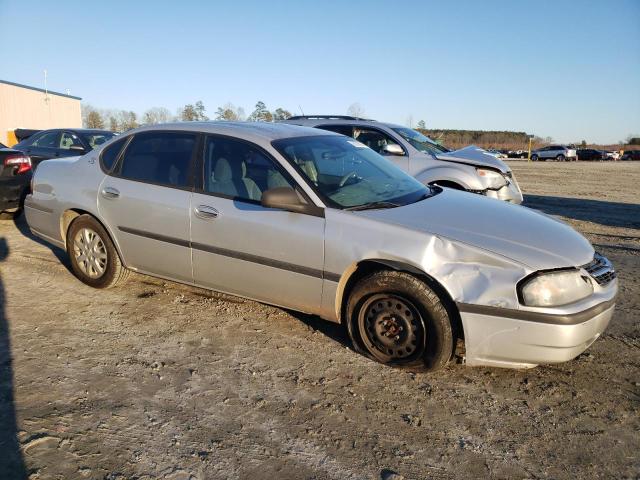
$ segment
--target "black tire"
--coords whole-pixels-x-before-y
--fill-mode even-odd
[[[425,283],[411,274],[395,271],[378,271],[362,279],[354,287],[347,302],[347,328],[354,347],[358,352],[378,362],[388,365],[428,371],[435,371],[445,366],[453,354],[454,338],[452,324],[445,306],[436,293]]]
[[[72,269],[77,278],[87,285],[96,288],[111,288],[117,284],[125,281],[130,271],[124,267],[117,251],[109,235],[99,222],[93,217],[89,215],[81,215],[73,221],[67,231],[66,245]],[[82,236],[83,230],[95,234],[99,239],[100,244],[99,255],[107,257],[99,260],[101,271],[94,269],[95,275],[86,272],[87,267],[81,265],[79,258],[82,239],[78,242],[78,235]],[[97,250],[97,246],[91,249]],[[87,269],[91,271],[91,266]],[[86,265],[90,264],[87,260]]]
[[[538,155],[534,154],[532,155],[531,156],[531,161],[535,161],[534,162],[539,160],[539,159]]]
[[[560,154],[556,156],[556,161],[567,161],[566,157],[564,156],[566,155]]]

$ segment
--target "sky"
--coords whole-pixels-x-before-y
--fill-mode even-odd
[[[345,114],[352,103],[359,102],[367,118],[406,124],[424,120],[428,128],[524,131],[559,142],[617,143],[630,135],[640,136],[640,0],[434,1],[321,0],[193,1],[113,1],[109,2],[0,0],[0,79],[43,88],[45,68],[48,73],[48,89],[82,97],[84,102],[99,108],[132,110],[140,114],[150,107],[163,106],[175,113],[180,106],[202,100],[211,118],[218,107],[230,101],[250,114],[259,99],[272,111],[281,106],[296,114]]]

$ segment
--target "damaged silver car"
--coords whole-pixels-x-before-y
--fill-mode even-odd
[[[67,250],[74,274],[90,287],[109,288],[124,280],[130,270],[313,314],[345,326],[357,351],[384,364],[437,370],[450,360],[458,338],[464,339],[466,364],[508,367],[526,367],[570,360],[582,352],[603,333],[612,316],[617,289],[616,273],[608,260],[597,254],[587,240],[565,224],[527,208],[435,186],[425,186],[355,139],[321,130],[290,125],[219,122],[200,122],[150,126],[130,131],[81,157],[44,161],[36,171],[25,207],[28,224],[34,234]]]
[[[413,176],[425,185],[435,185],[469,192],[513,203],[520,204],[523,200],[522,193],[510,167],[503,161],[487,151],[473,145],[453,151],[439,144],[416,130],[395,124],[346,116],[325,115],[292,116],[283,123],[313,127],[349,136],[368,146],[407,173]]]

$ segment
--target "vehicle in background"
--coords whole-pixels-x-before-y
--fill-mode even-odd
[[[607,159],[605,152],[600,150],[594,149],[590,149],[578,149],[576,152],[578,160],[583,161],[595,161],[593,160],[601,161]]]
[[[623,154],[620,159],[625,161],[636,160],[640,160],[640,150],[625,150]]]
[[[22,152],[8,147],[0,143],[0,219],[4,219],[13,217],[21,211],[23,202],[29,190],[30,183],[32,176],[32,168],[30,158]]]
[[[95,288],[110,288],[125,278],[129,270],[236,295],[318,316],[344,326],[356,351],[386,365],[435,370],[449,362],[458,339],[464,340],[466,364],[518,368],[566,361],[576,357],[601,336],[613,314],[617,289],[616,271],[608,260],[595,252],[588,240],[559,220],[527,208],[436,186],[424,185],[363,144],[350,138],[321,130],[282,124],[238,122],[186,122],[131,129],[99,150],[74,159],[55,159],[41,163],[34,173],[33,192],[24,202],[27,221],[32,233],[68,251],[71,269],[80,280]]]
[[[524,198],[510,168],[506,163],[480,148],[471,146],[452,151],[415,130],[399,125],[345,116],[315,115],[292,117],[282,122],[295,125],[308,126],[338,133],[351,137],[372,149],[426,185],[437,185],[462,190],[513,203],[520,204]]]
[[[615,161],[619,160],[620,156],[619,152],[615,151],[605,151],[604,154],[605,152],[606,159]]]
[[[510,158],[519,158],[521,159],[528,158],[528,150],[524,150],[518,149],[520,150],[511,150],[507,152],[507,157]]]
[[[507,158],[507,155],[501,151],[496,149],[487,149],[486,151],[491,154],[495,156],[497,158],[502,159]]]
[[[108,130],[88,129],[51,129],[37,132],[12,147],[27,154],[31,159],[34,168],[43,160],[54,158],[76,156],[83,155],[114,137],[114,133]]]
[[[548,160],[565,161],[576,161],[577,159],[576,150],[567,146],[559,145],[552,145],[544,147],[531,151],[531,161],[544,161]]]

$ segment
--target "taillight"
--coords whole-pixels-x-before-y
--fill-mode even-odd
[[[6,157],[4,161],[5,167],[17,167],[15,174],[21,174],[27,172],[32,169],[31,161],[30,157],[23,154],[14,154]]]

